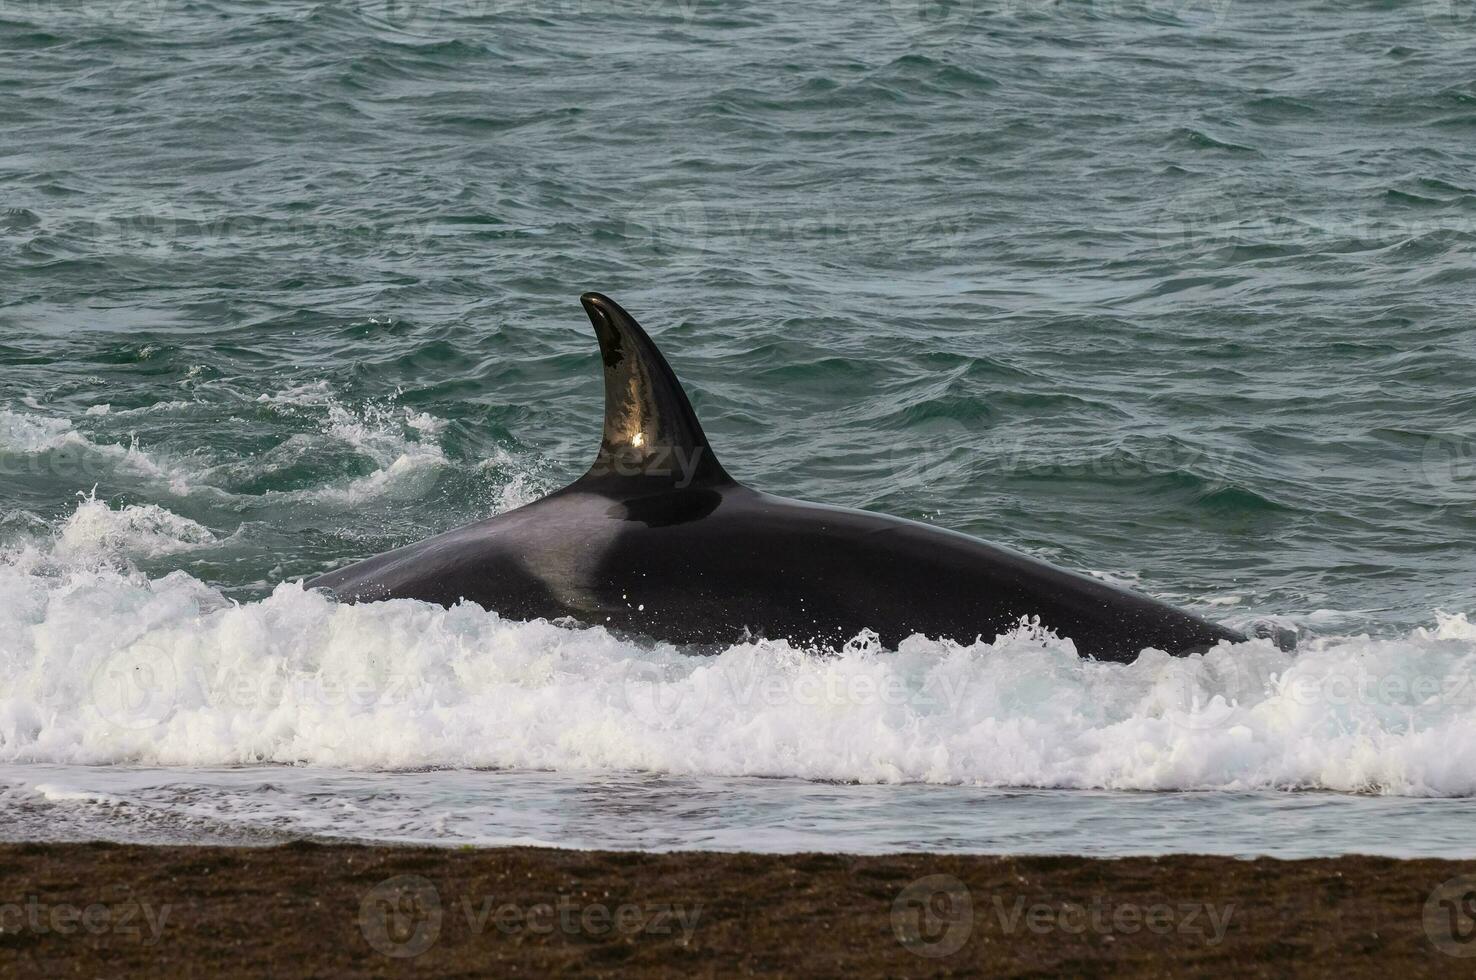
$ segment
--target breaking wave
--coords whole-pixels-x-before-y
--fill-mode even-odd
[[[184,571],[149,578],[128,559],[212,546],[213,532],[155,505],[115,509],[89,498],[46,540],[9,551],[0,562],[0,762],[203,766],[274,763],[384,770],[430,767],[644,770],[685,774],[788,776],[814,780],[1150,790],[1306,789],[1421,796],[1476,795],[1476,627],[1464,615],[1436,613],[1430,626],[1396,638],[1323,637],[1289,654],[1262,640],[1177,660],[1150,649],[1131,666],[1080,660],[1071,643],[1026,625],[990,642],[961,645],[914,637],[887,651],[865,632],[841,650],[813,651],[770,640],[736,644],[711,657],[619,638],[599,628],[508,620],[470,605],[448,610],[408,600],[350,608],[286,583],[260,601],[238,603]]]

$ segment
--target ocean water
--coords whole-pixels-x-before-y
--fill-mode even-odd
[[[14,836],[261,840],[296,834],[469,843],[533,840],[567,846],[1022,850],[1465,853],[1476,783],[1476,261],[1476,14],[1464,3],[1147,0],[782,5],[771,0],[350,0],[322,3],[0,1],[0,789]],[[741,643],[710,657],[586,629],[406,603],[343,609],[299,588],[302,578],[536,498],[581,474],[597,448],[601,402],[596,346],[576,296],[607,291],[640,318],[669,356],[729,471],[764,490],[932,521],[1124,583],[1234,625],[1295,628],[1295,652],[1260,641],[1177,661],[1149,651],[1129,666],[1079,661],[1069,641],[1022,630],[966,647],[915,637],[887,651],[866,636],[822,655],[781,642]]]

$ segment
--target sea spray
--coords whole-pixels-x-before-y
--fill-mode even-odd
[[[152,578],[132,569],[126,557],[209,546],[211,532],[155,506],[114,509],[88,498],[49,542],[6,555],[0,571],[0,760],[19,762],[204,766],[270,762],[378,770],[420,767],[503,767],[624,769],[730,776],[757,775],[860,782],[1136,789],[1321,789],[1454,797],[1476,793],[1476,628],[1461,614],[1438,614],[1431,626],[1397,638],[1323,637],[1290,654],[1261,639],[1180,659],[1147,650],[1130,666],[1082,660],[1070,642],[1030,625],[965,646],[914,636],[888,651],[866,632],[837,650],[811,650],[773,639],[738,643],[709,656],[626,639],[571,623],[515,622],[468,604],[449,609],[408,601],[345,607],[287,582],[260,601],[236,603],[183,571]]]

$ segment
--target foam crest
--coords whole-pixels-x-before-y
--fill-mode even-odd
[[[317,426],[321,437],[345,446],[373,462],[375,469],[366,475],[309,492],[314,500],[333,504],[356,505],[377,497],[411,497],[423,494],[448,461],[438,439],[448,424],[432,415],[388,402],[370,402],[358,408],[349,408],[338,399],[326,383],[318,382],[259,397],[257,401],[289,414],[322,414]]]
[[[193,550],[218,544],[218,537],[206,527],[156,505],[128,505],[115,510],[104,501],[91,497],[83,500],[57,532],[53,553],[58,559],[80,563],[105,560],[112,557],[151,558]]]
[[[104,473],[119,471],[166,486],[177,495],[183,496],[191,492],[196,474],[181,461],[165,458],[144,450],[132,435],[126,443],[97,442],[75,427],[70,419],[0,409],[0,458],[7,456],[36,459],[51,456],[53,461],[46,468],[56,476],[91,483]],[[103,413],[87,411],[87,416],[100,417]],[[78,463],[69,453],[83,460]]]
[[[0,410],[0,452],[21,456],[34,455],[69,449],[111,457],[146,475],[169,475],[164,467],[140,449],[136,439],[130,439],[127,444],[96,443],[75,428],[69,419]]]
[[[70,420],[0,410],[0,450],[16,454],[31,454],[59,448],[86,444],[86,440],[74,428]]]
[[[0,564],[0,761],[209,767],[264,762],[379,770],[433,767],[640,770],[711,776],[789,776],[815,780],[1151,790],[1303,788],[1421,796],[1476,795],[1476,627],[1462,615],[1440,615],[1433,626],[1398,638],[1315,639],[1291,655],[1262,640],[1181,659],[1150,651],[1128,666],[1079,660],[1070,642],[1026,626],[991,641],[962,646],[914,637],[887,651],[865,633],[839,651],[817,652],[768,641],[736,644],[714,656],[695,657],[671,646],[637,644],[595,629],[507,620],[473,606],[444,609],[406,600],[350,608],[286,583],[262,601],[238,605],[183,572],[152,580],[132,571],[73,564],[63,574],[41,574],[11,559]],[[150,512],[107,511],[88,501],[72,533],[91,541],[93,521],[127,547],[185,547],[199,532]]]
[[[145,448],[133,434],[124,442],[112,442],[77,428],[73,420],[32,412],[0,409],[0,462],[22,470],[49,474],[72,489],[84,491],[118,473],[167,490],[176,497],[198,496],[213,498],[240,496],[228,489],[235,480],[248,481],[286,457],[291,461],[323,455],[325,449],[369,461],[372,471],[345,479],[329,477],[324,485],[293,491],[267,491],[277,497],[346,506],[359,505],[376,498],[412,498],[424,494],[449,462],[439,440],[448,423],[432,415],[386,401],[351,407],[340,401],[326,384],[321,382],[256,397],[256,403],[271,407],[310,429],[290,436],[275,452],[212,464],[195,456],[177,457],[155,447]],[[197,403],[172,401],[120,412],[105,404],[84,411],[86,425],[208,408]]]

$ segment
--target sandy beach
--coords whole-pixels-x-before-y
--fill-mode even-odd
[[[520,848],[470,850],[296,843],[264,848],[19,844],[0,847],[5,886],[0,899],[0,971],[7,975],[356,975],[577,975],[1014,976],[1064,975],[1437,976],[1469,970],[1476,947],[1472,900],[1476,863],[1355,857],[1299,861],[1187,856],[1101,860],[1066,857],[781,855],[591,852]]]

